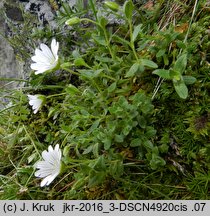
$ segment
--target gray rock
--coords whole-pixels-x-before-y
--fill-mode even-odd
[[[9,88],[16,86],[15,82],[7,82],[2,80],[2,78],[22,78],[22,66],[16,59],[14,51],[10,45],[5,37],[4,38],[5,32],[5,21],[1,15],[0,18],[0,51],[1,49],[0,56],[0,88],[1,88],[5,85]],[[13,16],[19,20],[23,19],[22,18],[18,10],[12,11],[12,8],[8,7],[6,9],[9,15],[12,16],[12,13],[17,13]],[[1,9],[3,5],[3,1],[1,0],[0,3],[0,7]]]

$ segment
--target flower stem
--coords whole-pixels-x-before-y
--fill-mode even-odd
[[[93,80],[92,81],[93,84],[100,93],[102,92],[100,88],[97,83]]]
[[[106,45],[112,58],[115,59],[115,56],[112,51],[110,45],[110,39],[109,41],[106,29],[104,29],[102,25],[99,23],[87,18],[82,18],[81,21],[87,21],[92,23],[100,27],[103,31],[106,43]]]
[[[67,68],[61,68],[64,70],[71,73],[72,74],[79,76],[80,74],[79,73]]]
[[[23,127],[27,135],[31,141],[32,145],[34,146],[35,150],[41,159],[41,155],[38,150],[36,146],[34,141],[28,132],[24,124]]]
[[[106,78],[111,79],[109,80],[118,81],[116,79],[108,75],[104,74],[103,73],[103,77]]]

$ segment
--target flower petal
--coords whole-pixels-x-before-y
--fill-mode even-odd
[[[47,176],[51,175],[51,169],[47,170],[40,170],[36,171],[34,175],[37,176],[35,177],[43,178]]]
[[[59,47],[59,43],[55,41],[57,40],[53,39],[51,43],[51,49],[54,56],[56,60],[58,59],[58,55],[57,55]]]
[[[45,57],[46,55],[46,59],[47,58],[50,60],[55,59],[55,58],[52,52],[48,46],[42,43],[41,45],[40,43],[40,47],[42,51],[42,53]]]
[[[44,178],[41,183],[41,187],[49,185],[56,177],[58,175],[59,175],[61,167],[61,151],[58,144],[57,144],[53,150],[53,147],[51,145],[48,147],[48,151],[44,150],[42,153],[42,158],[43,156],[44,161],[40,161],[35,164],[34,167],[38,169],[40,169],[39,170],[35,172],[35,176],[39,178]]]
[[[34,110],[34,114],[36,114],[41,106],[43,101],[44,100],[40,99],[40,95],[28,95],[29,101],[29,105],[31,105],[33,110]]]
[[[31,57],[32,61],[34,62],[36,62],[31,64],[31,69],[34,70],[35,70],[35,74],[38,74],[46,72],[46,71],[54,69],[57,66],[58,62],[58,58],[57,51],[58,53],[59,44],[54,38],[51,43],[51,49],[45,44],[40,44],[40,49],[36,48],[35,51],[35,55]]]
[[[40,61],[49,62],[51,58],[49,58],[46,54],[45,56],[44,52],[37,48],[35,50],[35,57],[36,55],[38,59],[43,59]]]
[[[27,95],[29,99],[29,100],[33,100],[37,97],[34,95]]]
[[[48,176],[42,180],[40,187],[41,186],[42,187],[46,185],[47,186],[55,179],[57,175],[50,175]]]
[[[50,152],[53,152],[54,151],[51,145],[48,147],[48,151]]]
[[[36,71],[35,72],[36,75],[39,74],[43,73],[49,70],[48,68],[43,68],[41,69],[40,69]]]
[[[31,65],[31,69],[36,70],[41,69],[45,67],[47,68],[51,68],[52,66],[52,64],[48,63],[42,63],[38,62],[40,63],[32,63]]]
[[[58,158],[58,157],[55,153],[55,152],[52,147],[53,146],[49,146],[48,149],[49,152],[46,151],[46,150],[42,152],[42,156],[45,161],[52,165],[56,165],[57,167],[57,162],[61,163],[60,162],[60,158]]]

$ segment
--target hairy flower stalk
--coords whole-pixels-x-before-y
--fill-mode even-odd
[[[53,150],[53,147],[51,145],[48,147],[48,151],[46,151],[46,150],[42,152],[42,156],[44,160],[42,161],[37,162],[34,166],[35,166],[35,168],[39,169],[39,170],[35,172],[35,176],[39,178],[44,178],[41,182],[41,187],[46,186],[47,186],[58,176],[61,171],[61,157],[62,155],[60,147],[59,149],[59,144],[57,144]]]
[[[35,54],[31,59],[36,63],[32,63],[31,65],[31,69],[35,70],[35,74],[39,74],[57,68],[57,67],[59,64],[58,52],[59,46],[59,44],[54,38],[51,43],[51,49],[45,44],[41,43],[40,46],[41,49],[36,48],[35,50]]]

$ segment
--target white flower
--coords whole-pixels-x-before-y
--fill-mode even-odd
[[[58,56],[57,51],[58,53],[59,44],[54,38],[51,43],[51,49],[46,45],[42,43],[40,45],[41,50],[37,48],[36,47],[35,54],[31,59],[36,63],[32,63],[31,65],[31,69],[35,70],[35,74],[39,74],[55,68],[58,64]]]
[[[43,102],[44,96],[42,95],[27,95],[29,99],[29,103],[32,107],[33,111],[34,109],[34,114],[36,114],[40,108]]]
[[[44,160],[45,161],[40,161],[35,164],[35,168],[39,169],[39,170],[35,172],[35,176],[40,178],[44,178],[41,183],[41,187],[45,186],[45,185],[47,186],[57,177],[60,172],[61,168],[61,151],[59,147],[59,144],[57,144],[54,149],[54,151],[51,145],[48,147],[48,151],[46,151],[46,150],[42,152],[42,156]]]

